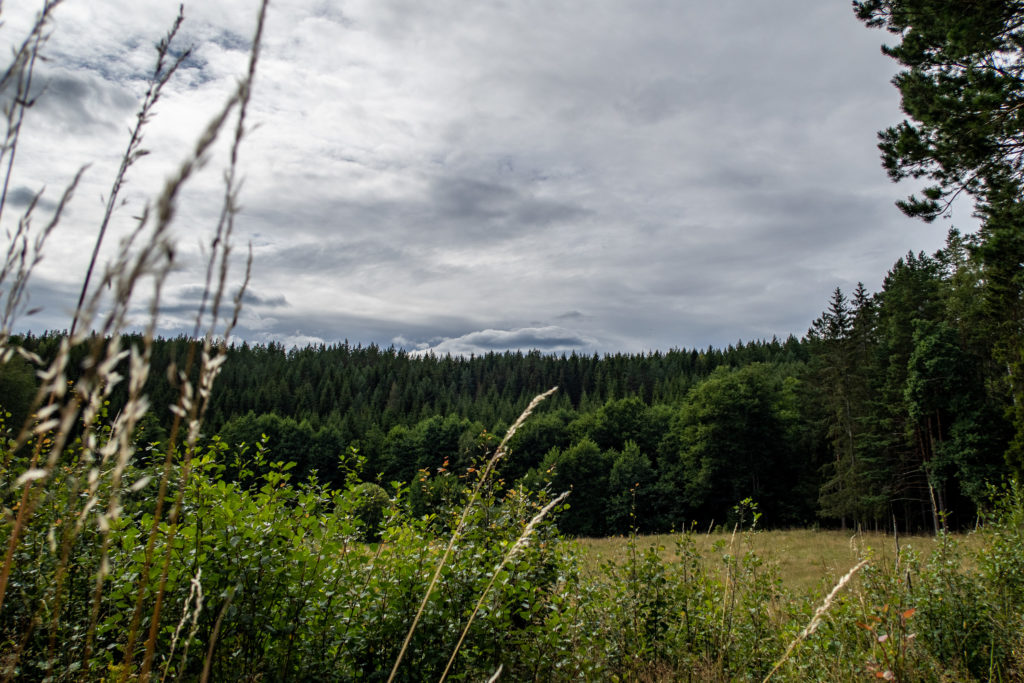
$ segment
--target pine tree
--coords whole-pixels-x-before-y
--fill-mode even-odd
[[[964,194],[972,196],[983,223],[973,248],[983,270],[985,296],[996,324],[991,342],[992,356],[1002,362],[1005,374],[1000,378],[1008,396],[1007,413],[1017,433],[1005,457],[1018,474],[1024,474],[1024,200],[1024,4],[1018,0],[860,0],[853,2],[857,16],[869,26],[883,27],[899,39],[882,50],[905,68],[893,81],[900,91],[907,120],[880,133],[883,164],[892,179],[927,178],[934,184],[899,204],[907,214],[931,220],[947,211],[953,200]]]

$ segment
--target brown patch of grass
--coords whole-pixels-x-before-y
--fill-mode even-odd
[[[870,551],[875,562],[894,564],[897,550],[893,535],[880,533],[804,529],[746,532],[737,536],[733,554],[749,549],[778,566],[785,587],[796,594],[826,590]],[[627,536],[576,539],[585,572],[596,574],[602,564],[609,561],[620,564],[627,559]],[[700,553],[711,569],[718,569],[717,558],[729,551],[732,533],[696,534],[691,535]],[[637,549],[641,551],[651,547],[658,548],[660,556],[667,561],[675,558],[675,544],[679,534],[656,534],[636,537]],[[900,548],[911,548],[923,556],[928,556],[937,545],[934,536],[900,536]],[[955,535],[957,540],[972,548],[980,545],[982,540],[973,534]]]

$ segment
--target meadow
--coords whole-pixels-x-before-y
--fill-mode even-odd
[[[890,533],[812,529],[792,529],[788,530],[763,530],[743,538],[744,545],[776,568],[783,586],[792,593],[809,593],[833,586],[838,579],[868,554],[878,563],[895,563],[898,553],[904,551],[927,557],[938,549],[940,541],[932,535],[895,537]],[[602,564],[609,562],[620,564],[626,561],[631,539],[642,553],[653,548],[664,561],[671,560],[678,534],[637,535],[634,540],[627,536],[576,539],[585,571],[597,573]],[[736,539],[731,532],[719,530],[712,533],[695,533],[691,535],[697,550],[707,563],[711,563],[713,556],[736,544]],[[979,551],[985,545],[982,534],[954,534],[950,538],[958,546],[972,552]]]

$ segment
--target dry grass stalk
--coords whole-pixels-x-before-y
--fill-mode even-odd
[[[869,560],[865,558],[846,573],[837,583],[816,610],[811,620],[808,624],[789,645],[786,650],[762,682],[766,683],[790,656],[797,646],[801,642],[814,633],[820,625],[824,617],[832,605],[839,592],[854,576],[858,571],[868,564]]]
[[[182,5],[175,21],[167,36],[158,43],[156,64],[136,119],[135,126],[131,129],[129,143],[122,158],[108,197],[94,247],[83,283],[70,331],[73,336],[79,321],[79,312],[83,306],[102,243],[117,204],[117,200],[129,169],[137,160],[149,152],[141,148],[143,127],[151,120],[154,107],[159,100],[163,88],[180,66],[191,54],[191,49],[187,49],[175,58],[170,66],[166,66],[166,59],[174,39],[184,20],[184,9]]]
[[[194,452],[207,399],[224,358],[224,343],[214,348],[214,332],[226,286],[231,233],[237,208],[237,160],[267,6],[263,0],[247,77],[201,136],[194,149],[162,191],[153,213],[146,206],[133,231],[122,241],[111,263],[104,269],[101,283],[89,295],[89,285],[100,247],[130,166],[147,152],[141,148],[142,133],[163,88],[189,53],[180,54],[167,66],[170,45],[182,22],[181,11],[168,35],[158,46],[157,64],[115,177],[68,335],[62,339],[54,362],[38,372],[41,383],[29,412],[36,416],[25,423],[4,456],[0,485],[22,488],[0,572],[0,610],[4,603],[14,553],[42,495],[58,463],[76,429],[82,429],[77,472],[69,473],[69,488],[60,494],[73,506],[60,529],[59,555],[53,581],[35,610],[34,624],[43,611],[51,612],[49,667],[54,665],[64,581],[68,569],[70,548],[90,517],[95,513],[102,538],[82,665],[87,664],[92,650],[108,564],[111,524],[120,517],[123,477],[134,453],[133,438],[136,427],[150,407],[142,392],[148,376],[162,290],[175,258],[169,231],[180,189],[199,168],[235,106],[240,110],[226,183],[225,202],[217,227],[209,272],[218,264],[220,277],[212,294],[209,279],[197,321],[201,321],[206,304],[212,300],[212,320],[204,340],[198,391],[184,379],[177,407],[188,419],[187,458]],[[0,330],[0,359],[7,360],[18,350],[6,346],[15,320],[25,307],[28,279],[41,257],[45,240],[53,232],[85,169],[81,169],[66,189],[48,224],[31,240],[31,219],[43,193],[36,194],[19,222],[0,269],[0,292],[4,297]],[[5,112],[8,130],[0,152],[0,164],[6,163],[0,206],[2,215],[25,111],[31,104],[32,74],[52,13],[62,0],[45,0],[33,27],[0,77],[0,89],[15,93]],[[138,284],[148,277],[155,283],[142,348],[122,349],[121,340]],[[128,357],[130,365],[126,407],[113,419],[107,436],[96,433],[103,406],[115,385],[124,380],[115,368]],[[146,572],[140,575],[136,608],[128,634],[124,672],[128,675],[143,597],[149,590],[146,577],[153,558],[152,543],[160,517],[156,515],[146,551]],[[80,379],[70,389],[65,377],[73,347],[89,344]],[[180,422],[175,422],[157,506],[162,508]],[[219,338],[226,341],[237,321],[242,296],[249,279],[251,255],[244,282],[234,301],[235,311]],[[10,470],[13,453],[32,443],[26,468],[17,475]],[[156,629],[167,571],[165,567],[150,625]],[[109,311],[96,323],[103,290],[112,292]],[[144,664],[145,674],[152,659],[152,632]],[[51,531],[51,552],[58,553],[58,540]],[[22,353],[35,366],[42,367],[41,359]],[[148,482],[144,479],[129,485],[134,491]],[[182,488],[172,516],[177,519]],[[180,486],[188,480],[186,466]]]
[[[0,77],[0,92],[5,91],[13,81],[14,89],[11,104],[4,109],[7,126],[5,139],[0,154],[0,164],[6,156],[3,185],[0,195],[0,217],[5,207],[22,125],[26,111],[33,103],[31,96],[35,64],[40,56],[42,46],[48,38],[47,27],[57,6],[61,4],[62,0],[45,0],[27,36],[14,52],[10,65]]]
[[[6,360],[10,351],[6,346],[16,315],[20,313],[31,274],[41,258],[44,243],[58,223],[66,205],[72,196],[83,173],[82,168],[65,190],[49,222],[30,244],[29,236],[32,213],[42,193],[36,195],[19,221],[15,234],[11,239],[0,274],[0,286],[6,287],[5,305],[0,325],[0,351]],[[12,103],[4,108],[7,125],[7,132],[0,154],[0,162],[7,161],[3,186],[0,192],[0,217],[3,212],[25,111],[32,104],[30,97],[34,67],[47,36],[46,28],[60,0],[47,0],[38,14],[29,34],[14,54],[11,64],[0,78],[0,88],[15,82]],[[39,468],[44,434],[54,427],[70,427],[74,422],[74,411],[65,410],[60,420],[50,417],[55,411],[40,413],[38,425],[27,419],[8,451],[11,455],[36,435],[36,442],[27,468],[14,483],[14,488],[23,487],[17,515],[11,530],[0,574],[0,609],[2,609],[10,576],[14,551],[18,546],[22,532],[35,507],[39,483],[48,477],[56,457],[51,455],[47,460],[47,469]],[[30,409],[37,409],[46,395],[47,379],[63,385],[63,377],[56,372],[42,374],[43,383]],[[11,475],[9,457],[5,457],[4,473],[7,485]],[[63,439],[54,440],[63,446]]]
[[[473,609],[442,674],[440,681],[443,682],[447,677],[473,622],[494,584],[499,574],[512,559],[527,546],[530,537],[538,524],[559,504],[569,495],[570,491],[565,491],[550,502],[535,515],[495,569],[487,585],[481,594]]]
[[[508,430],[478,479],[474,488],[438,564],[401,647],[387,681],[393,681],[413,635],[443,569],[455,544],[462,535],[469,513],[477,500],[480,491],[499,460],[507,454],[507,445],[514,434],[541,402],[556,392],[558,387],[553,388],[535,397]]]
[[[190,642],[197,629],[199,616],[202,609],[203,597],[201,581],[202,569],[199,568],[195,577],[191,579],[190,591],[183,608],[182,616],[173,634],[170,648],[161,677],[161,683],[165,682],[169,667],[173,659],[177,643],[181,632],[186,622],[191,620],[192,625],[184,646],[180,668],[184,670]],[[190,615],[189,606],[194,601],[194,607]]]
[[[213,352],[215,331],[219,318],[220,305],[226,291],[234,218],[238,211],[237,196],[239,190],[237,178],[238,153],[245,133],[245,120],[258,61],[269,0],[261,0],[247,74],[240,82],[234,95],[201,138],[194,154],[180,168],[181,182],[169,182],[158,204],[158,219],[169,221],[174,214],[176,197],[183,183],[200,163],[207,149],[217,137],[230,111],[237,105],[238,113],[225,180],[225,193],[220,217],[215,230],[201,305],[197,315],[196,330],[201,326],[206,302],[211,299],[210,322],[203,340],[198,392],[194,390],[188,379],[194,345],[185,371],[181,376],[181,391],[166,463],[168,466],[173,454],[174,435],[180,423],[179,418],[187,416],[187,432],[180,481],[176,498],[168,516],[170,527],[163,560],[163,565],[150,620],[150,628],[140,675],[144,678],[149,674],[155,651],[161,609],[170,567],[172,542],[175,535],[186,483],[190,477],[192,460],[197,448],[201,423],[207,408],[212,385],[226,357],[227,342],[238,319],[243,297],[251,274],[252,255],[250,250],[244,279],[234,299],[234,310],[221,335],[217,350]],[[215,264],[219,264],[219,275],[215,291],[211,294],[210,278]],[[131,663],[131,648],[125,648],[126,665]],[[136,615],[141,605],[142,589],[141,585],[136,604]],[[165,466],[161,489],[169,476],[170,468]],[[155,515],[150,538],[156,537],[157,521]]]

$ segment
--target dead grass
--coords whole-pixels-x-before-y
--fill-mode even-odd
[[[733,553],[751,550],[778,567],[784,586],[794,593],[827,592],[834,583],[870,551],[875,562],[895,562],[896,546],[893,536],[881,533],[810,530],[779,530],[737,534]],[[621,536],[602,538],[583,538],[577,540],[585,572],[597,573],[604,562],[622,563],[626,558],[628,538]],[[712,569],[719,567],[718,558],[729,550],[732,535],[728,533],[693,534],[698,550]],[[674,559],[678,534],[659,534],[637,537],[638,551],[657,546],[662,559]],[[899,540],[901,548],[911,548],[926,558],[936,546],[936,539],[931,536],[901,536]],[[974,533],[954,536],[971,549],[980,546],[982,542]]]

